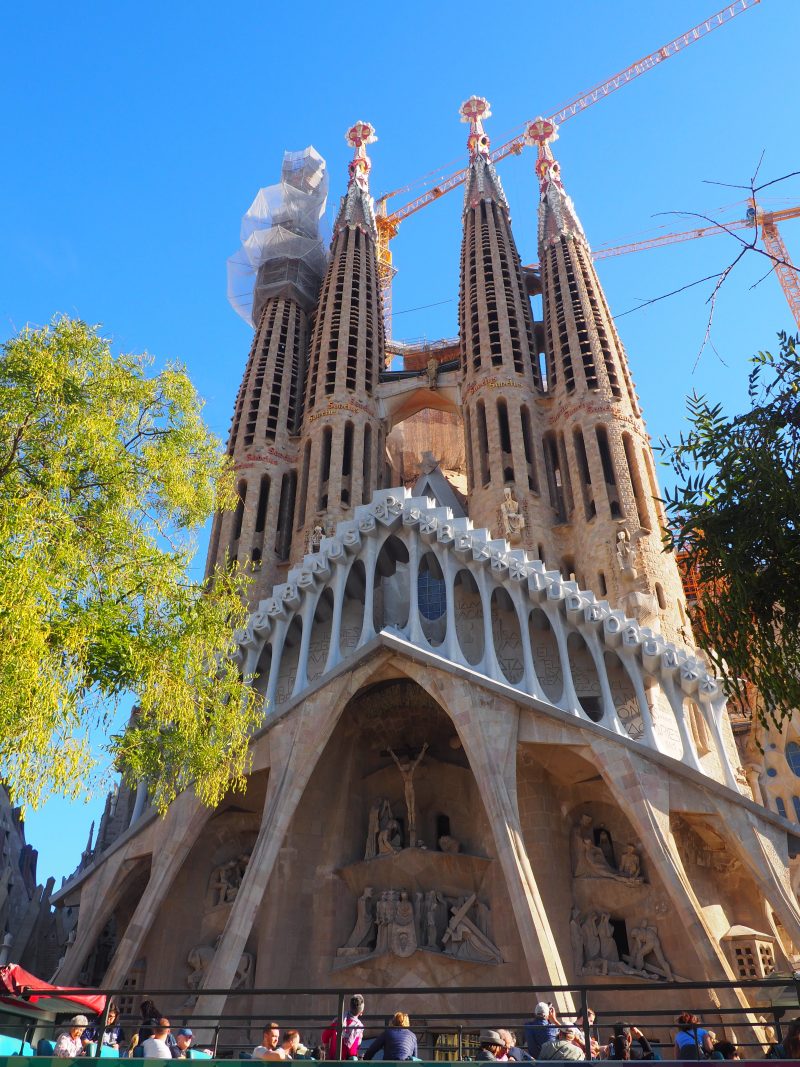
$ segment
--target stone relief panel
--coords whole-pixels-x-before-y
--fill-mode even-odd
[[[592,816],[585,812],[572,827],[570,842],[574,878],[593,878],[610,879],[627,883],[631,885],[642,885],[646,881],[642,872],[641,859],[636,845],[629,842],[620,850],[618,859],[609,831],[603,826],[595,827]]]
[[[230,905],[235,900],[250,858],[250,852],[245,852],[220,865],[213,870],[209,879],[205,903],[207,909],[215,908],[223,905]]]
[[[487,964],[500,964],[504,959],[489,933],[490,909],[474,892],[460,897],[448,896],[436,889],[410,891],[404,888],[383,890],[377,896],[372,887],[366,887],[357,902],[355,925],[345,944],[337,950],[337,969],[368,959],[389,955],[401,958],[408,957],[419,951],[432,952],[463,961]]]
[[[190,990],[196,991],[200,988],[216,954],[220,939],[218,938],[213,945],[197,945],[190,949],[187,958],[188,973],[186,979],[186,983]],[[249,988],[252,984],[255,968],[255,956],[249,952],[244,952],[241,957],[230,989]]]

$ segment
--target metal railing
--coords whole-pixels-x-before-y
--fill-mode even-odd
[[[429,1061],[464,1061],[478,1052],[480,1030],[501,1028],[516,1032],[519,1046],[525,1048],[524,1024],[532,1019],[534,1003],[569,995],[576,1011],[560,1013],[559,1025],[579,1027],[585,1048],[591,1048],[593,1039],[605,1047],[614,1025],[620,1022],[640,1028],[653,1046],[657,1058],[675,1058],[676,1009],[665,994],[679,994],[681,1010],[698,1016],[703,1029],[716,1031],[719,1039],[734,1030],[752,1034],[751,1040],[736,1042],[743,1059],[762,1059],[769,1044],[782,1042],[786,1021],[800,1016],[800,973],[737,981],[681,982],[602,981],[570,986],[527,985],[498,987],[466,986],[454,989],[383,987],[204,989],[188,996],[186,988],[151,989],[145,994],[125,986],[117,989],[62,987],[54,996],[62,1002],[71,995],[107,995],[106,1011],[94,1021],[102,1034],[106,1026],[109,1003],[145,996],[163,1006],[174,1030],[189,1025],[217,1058],[247,1058],[270,1019],[280,1019],[281,1030],[297,1029],[307,1047],[315,1046],[323,1029],[338,1026],[339,1059],[342,1054],[341,1020],[353,992],[361,992],[367,1001],[362,1020],[365,1028],[361,1052],[384,1030],[394,1010],[408,1011],[418,1040],[420,1058]],[[14,1008],[6,1002],[0,1009],[10,1023],[2,1031],[27,1042],[64,1029],[65,1016],[11,1022]],[[201,1014],[196,1010],[198,997],[226,997],[225,1011],[221,1017]],[[463,1010],[429,1011],[430,1000],[441,993],[451,1003],[464,1000]],[[128,1014],[119,1019],[129,1037],[142,1025],[142,1018]],[[469,1005],[492,998],[502,1003],[501,1009],[474,1011]],[[31,990],[39,1008],[47,1013],[47,1001],[40,990]],[[394,1003],[392,1011],[370,1011],[370,1002]],[[749,1006],[740,1006],[731,993],[741,992]],[[245,1000],[249,1010],[235,1010]],[[701,1041],[695,1032],[699,1059]],[[17,1003],[27,997],[24,989]],[[727,994],[728,1005],[719,999]]]

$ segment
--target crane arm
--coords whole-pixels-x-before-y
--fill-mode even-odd
[[[733,18],[756,5],[761,0],[735,0],[719,11],[681,35],[616,74],[612,77],[576,97],[549,117],[549,121],[560,124],[582,111],[610,95],[667,59],[726,24]],[[464,182],[469,168],[463,168],[444,178],[433,187],[392,213],[384,215],[385,222],[395,228],[402,221]],[[494,164],[512,154],[520,154],[526,143],[523,132],[492,151],[488,157]],[[384,206],[391,193],[381,198],[380,202]]]

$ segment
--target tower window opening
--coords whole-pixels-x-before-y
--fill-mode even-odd
[[[787,812],[785,803],[782,797],[775,797],[775,802],[777,811],[780,816],[787,819]]]
[[[285,472],[282,479],[275,544],[275,552],[278,559],[283,562],[288,559],[291,545],[291,538],[296,494],[297,478],[295,471]]]
[[[530,409],[524,404],[520,410],[521,425],[524,453],[526,462],[528,485],[529,490],[538,494],[539,488],[534,451]]]
[[[372,427],[365,424],[363,438],[362,475],[362,503],[367,504],[371,499],[373,490],[372,481]]]
[[[237,542],[241,535],[247,490],[247,484],[246,480],[241,480],[237,487],[238,500],[235,511],[233,529],[233,540]]]
[[[619,498],[619,493],[609,443],[607,429],[599,424],[596,428],[596,437],[603,473],[610,512],[612,518],[619,519],[623,517]]]
[[[655,585],[655,589],[657,600],[660,610],[666,610],[667,604],[666,598],[662,584],[656,581]]]
[[[301,479],[301,485],[298,512],[297,526],[298,530],[304,524],[306,516],[306,506],[308,490],[311,447],[311,442],[309,439],[305,444],[303,455]]]
[[[340,493],[341,504],[350,504],[350,495],[352,474],[353,441],[354,431],[354,427],[352,422],[348,421],[345,425],[342,455],[342,464],[341,468],[342,478],[342,483]]]
[[[262,552],[261,548],[254,546],[251,551],[251,563],[254,570],[260,569],[262,558]]]
[[[503,468],[503,478],[505,483],[514,483],[514,473],[511,438],[507,402],[502,398],[497,405],[498,425],[501,449],[501,460]]]
[[[561,458],[556,434],[551,431],[545,434],[543,440],[548,487],[551,506],[556,514],[556,522],[565,524],[568,520],[567,503]]]
[[[622,439],[625,456],[634,496],[639,523],[643,530],[650,531],[650,524],[645,491],[640,469],[637,463],[633,439],[629,433],[622,433]]]
[[[789,766],[792,771],[796,776],[800,777],[800,746],[796,741],[792,741],[787,744],[785,752],[786,759]]]
[[[320,473],[318,489],[318,510],[322,511],[327,510],[328,504],[328,485],[330,476],[331,458],[332,432],[331,427],[325,427],[323,431],[321,445],[321,456]]]
[[[485,409],[483,401],[479,401],[476,409],[478,426],[478,445],[482,485],[487,485],[490,480],[489,457],[489,448],[487,428]]]
[[[264,531],[267,509],[269,498],[270,482],[270,478],[268,474],[263,474],[260,481],[256,518],[255,531],[260,534]]]
[[[596,516],[596,507],[593,494],[590,472],[583,433],[581,428],[575,428],[573,432],[573,443],[577,464],[586,520],[589,521]]]
[[[466,458],[468,485],[474,484],[474,469],[472,449],[472,439],[471,420],[469,410],[465,410],[464,417],[465,450]]]
[[[598,571],[598,590],[601,596],[606,597],[608,592],[606,579],[603,571]]]

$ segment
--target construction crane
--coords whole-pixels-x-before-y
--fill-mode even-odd
[[[548,121],[560,124],[608,96],[713,31],[725,25],[738,15],[755,6],[761,0],[735,0],[702,22],[613,76],[576,97],[550,116]],[[387,338],[391,333],[392,282],[396,272],[391,259],[390,241],[396,236],[401,222],[463,183],[466,179],[468,168],[463,168],[438,181],[434,186],[393,212],[387,213],[387,203],[389,199],[418,185],[418,181],[383,195],[377,200],[378,266],[384,301],[384,316]],[[495,164],[510,155],[519,155],[526,144],[527,122],[522,132],[490,153],[489,160]]]
[[[763,211],[753,199],[745,218],[718,224],[713,224],[691,230],[661,235],[630,243],[596,250],[592,255],[595,261],[611,257],[708,236],[716,235],[751,227],[759,227],[764,248],[772,260],[777,275],[795,322],[800,330],[800,276],[797,268],[793,265],[776,223],[800,216],[800,205],[775,211]],[[533,264],[530,269],[536,269],[538,265]]]

